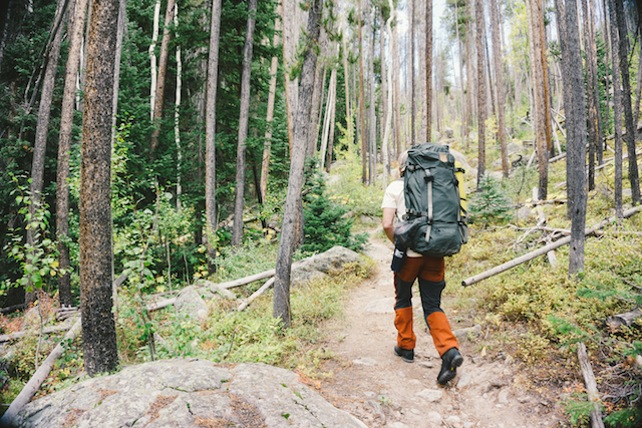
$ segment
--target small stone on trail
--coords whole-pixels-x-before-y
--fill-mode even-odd
[[[417,393],[417,396],[421,397],[425,399],[430,402],[436,402],[442,399],[443,395],[443,392],[439,390],[435,390],[425,389]]]

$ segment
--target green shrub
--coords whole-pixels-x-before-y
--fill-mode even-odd
[[[512,219],[512,205],[510,201],[506,196],[504,190],[501,189],[500,183],[489,175],[485,175],[482,179],[478,191],[472,195],[469,207],[469,221],[486,225],[497,224],[504,224],[508,222]]]
[[[324,179],[319,173],[315,173],[308,181],[308,189],[304,197],[304,241],[300,248],[302,253],[319,253],[327,250],[335,246],[342,246],[357,251],[362,250],[367,239],[367,234],[352,235],[353,219],[346,216],[347,211],[346,207],[328,198]]]

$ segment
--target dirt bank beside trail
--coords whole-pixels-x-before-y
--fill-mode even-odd
[[[320,392],[334,405],[355,415],[371,428],[382,427],[408,428],[439,427],[469,428],[555,427],[560,419],[559,410],[555,403],[524,387],[525,383],[516,364],[508,362],[510,357],[494,358],[482,356],[476,339],[459,338],[465,360],[455,379],[447,387],[441,387],[436,381],[441,362],[424,323],[417,289],[413,291],[417,344],[414,364],[405,363],[392,352],[397,339],[394,324],[392,274],[389,268],[392,246],[374,234],[366,253],[376,261],[377,271],[373,277],[353,289],[346,304],[346,317],[330,327],[331,339],[326,345],[335,355],[324,367],[335,374],[320,384]],[[449,302],[445,296],[442,306],[448,314]],[[453,326],[456,331],[463,326]]]

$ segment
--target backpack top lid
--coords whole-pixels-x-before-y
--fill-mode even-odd
[[[407,168],[404,177],[404,194],[407,213],[407,217],[429,216],[431,221],[457,222],[460,218],[460,198],[456,176],[455,157],[450,153],[448,145],[433,143],[424,143],[412,147],[408,152]]]

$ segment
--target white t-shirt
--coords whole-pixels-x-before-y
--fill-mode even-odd
[[[390,183],[385,190],[381,208],[392,208],[396,209],[396,221],[402,221],[403,217],[406,212],[404,193],[404,181],[402,177]],[[406,254],[410,257],[421,257],[421,254],[417,253],[410,249],[408,249]]]

